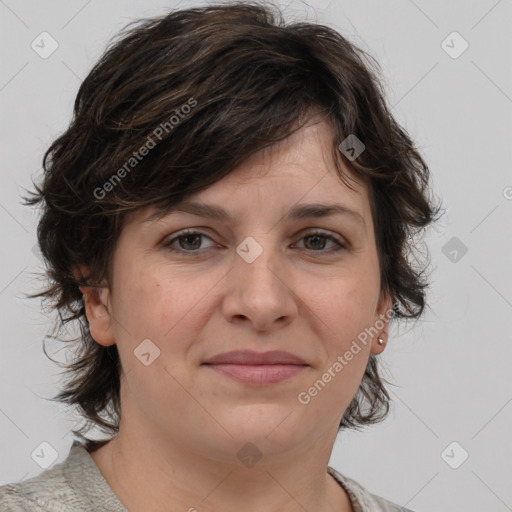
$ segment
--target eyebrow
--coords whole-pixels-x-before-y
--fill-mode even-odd
[[[302,204],[292,207],[284,217],[287,220],[298,220],[310,218],[322,218],[337,215],[342,215],[350,217],[358,222],[366,229],[366,223],[364,218],[360,213],[341,204],[315,204]],[[230,221],[234,219],[225,209],[219,206],[210,205],[203,203],[186,200],[162,212],[158,212],[150,216],[146,221],[152,220],[158,217],[180,212],[188,213],[203,217],[224,221]]]

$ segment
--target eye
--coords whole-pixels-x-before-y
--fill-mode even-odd
[[[201,247],[203,238],[210,240],[212,239],[203,233],[190,229],[181,232],[169,240],[164,242],[164,246],[172,251],[193,256],[201,253],[200,249],[206,250],[214,246],[205,247]],[[337,237],[331,234],[316,230],[303,235],[301,240],[306,240],[305,249],[313,252],[326,253],[336,252],[340,250],[346,250],[347,246]],[[326,249],[326,240],[335,244],[335,247],[331,249]]]
[[[197,252],[201,245],[201,238],[208,238],[205,234],[192,230],[186,230],[169,240],[164,243],[165,246],[176,252],[191,253]],[[179,248],[174,247],[175,242],[179,242]]]
[[[301,240],[307,240],[311,241],[306,245],[310,246],[305,248],[314,252],[335,252],[343,249],[347,249],[347,246],[340,240],[336,236],[316,230],[315,231],[308,233],[303,236]],[[325,247],[326,244],[325,241],[330,241],[335,243],[337,247],[331,250],[326,250]]]

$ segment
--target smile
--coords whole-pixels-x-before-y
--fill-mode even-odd
[[[259,365],[239,364],[224,364],[207,364],[204,365],[225,376],[240,382],[251,385],[260,386],[277,383],[288,379],[298,374],[305,369],[308,365],[286,364],[263,364]]]

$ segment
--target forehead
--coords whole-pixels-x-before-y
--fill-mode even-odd
[[[366,188],[365,183],[343,159],[337,147],[340,141],[335,141],[335,134],[330,123],[325,120],[309,123],[284,140],[257,153],[245,161],[237,170],[238,174],[233,174],[233,180],[247,178],[265,176],[269,174],[276,178],[282,178],[286,183],[287,190],[293,184],[304,188],[304,194],[308,194],[310,190],[313,195],[317,193],[327,196],[332,192],[332,196],[351,196],[364,195]],[[352,191],[341,178],[340,173],[351,183]],[[336,149],[333,154],[333,145]]]
[[[333,210],[352,212],[364,220],[370,214],[368,191],[366,185],[340,157],[337,168],[332,152],[335,141],[331,124],[326,121],[312,120],[285,139],[265,148],[250,156],[228,175],[199,192],[187,195],[181,203],[159,209],[149,207],[132,215],[140,221],[152,220],[174,211],[187,211],[226,221],[247,217],[256,214],[260,216],[274,212],[284,214],[284,209],[289,213],[289,217],[300,218],[321,210],[321,205],[335,205]],[[351,189],[343,182],[339,175],[340,170],[351,185]],[[213,208],[201,208],[200,204],[214,206]],[[308,210],[300,205],[313,205]]]

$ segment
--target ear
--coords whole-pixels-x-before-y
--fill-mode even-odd
[[[389,325],[392,312],[393,298],[389,293],[381,293],[379,300],[373,325],[374,329],[378,331],[372,339],[371,354],[375,355],[383,352],[388,341]],[[383,341],[379,344],[379,339]]]
[[[110,291],[108,287],[99,287],[78,286],[83,296],[87,319],[89,324],[89,328],[92,338],[101,345],[106,346],[115,344],[115,340],[112,329],[112,320],[110,300]],[[81,266],[75,272],[75,277],[82,280],[87,273],[86,267]]]

